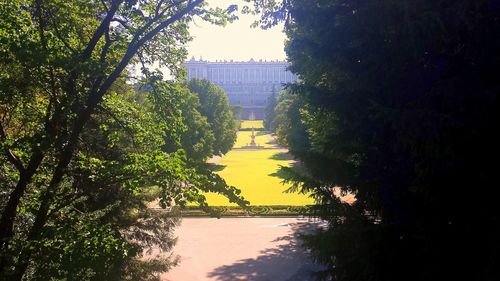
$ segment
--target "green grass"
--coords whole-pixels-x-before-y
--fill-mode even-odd
[[[262,146],[266,148],[276,147],[274,140],[271,136],[270,134],[265,133],[261,131],[256,131],[254,132],[255,136],[255,141],[258,146]],[[240,148],[248,145],[251,141],[251,131],[239,131],[237,134],[237,140],[233,147],[236,148]]]
[[[285,149],[265,149],[261,150],[232,150],[225,156],[219,164],[223,169],[217,173],[225,179],[228,184],[233,185],[242,190],[242,195],[253,205],[278,205],[301,206],[312,204],[314,203],[312,199],[305,195],[293,193],[283,193],[290,185],[282,185],[282,180],[276,172],[279,168],[279,165],[288,166],[292,164],[292,160],[284,159],[283,155],[288,151]],[[216,206],[234,206],[224,197],[217,194],[210,193],[206,194],[209,205]]]
[[[241,123],[241,129],[251,129],[252,127],[257,130],[261,130],[264,128],[263,124],[263,120],[242,120]]]
[[[239,131],[237,141],[234,146],[234,149],[227,153],[215,167],[217,167],[216,172],[225,179],[228,184],[235,186],[242,191],[241,195],[250,202],[251,206],[304,206],[314,204],[314,201],[306,195],[294,193],[283,193],[291,186],[283,184],[278,171],[280,166],[291,166],[293,161],[286,149],[278,147],[275,143],[273,137],[268,133],[264,131],[255,131],[256,136],[255,140],[257,144],[264,147],[263,149],[240,149],[250,143],[251,131]],[[211,193],[206,193],[207,201],[211,206],[235,206],[235,204],[231,203],[222,195]],[[242,128],[262,128],[262,120],[246,120],[242,122]],[[291,213],[286,208],[276,209],[271,213]]]

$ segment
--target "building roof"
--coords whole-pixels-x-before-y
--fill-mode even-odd
[[[212,61],[204,60],[200,57],[199,61],[193,56],[190,60],[185,62],[185,64],[284,64],[288,65],[289,64],[287,61],[283,60],[264,60],[260,59],[257,61],[252,58],[250,60],[246,61],[239,61],[231,59],[229,60],[223,59],[225,60],[220,60]]]

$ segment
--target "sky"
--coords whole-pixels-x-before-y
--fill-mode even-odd
[[[251,28],[250,25],[256,18],[250,15],[243,15],[238,11],[239,20],[222,27],[216,26],[198,19],[190,25],[190,33],[193,37],[193,41],[189,42],[187,48],[189,53],[188,60],[193,56],[197,59],[204,58],[202,59],[211,61],[220,60],[228,60],[247,61],[251,59],[257,60],[261,59],[266,60],[285,60],[286,56],[284,50],[285,35],[282,31],[284,26],[280,25],[267,30],[263,30],[259,28]],[[240,12],[245,2],[238,0],[208,0],[209,6],[225,8],[231,4],[238,4]]]

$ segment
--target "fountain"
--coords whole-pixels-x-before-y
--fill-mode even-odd
[[[249,146],[257,146],[255,142],[255,138],[254,129],[252,125],[251,134],[251,141]]]
[[[241,147],[244,149],[261,149],[265,147],[258,145],[255,141],[255,134],[253,126],[252,126],[251,130],[251,134],[250,139],[251,137],[251,142],[245,146]]]

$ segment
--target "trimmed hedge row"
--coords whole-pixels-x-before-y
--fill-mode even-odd
[[[305,206],[276,206],[252,206],[245,208],[234,206],[217,206],[206,208],[201,208],[197,206],[177,207],[172,208],[171,211],[184,217],[205,217],[250,216],[307,216],[313,214],[313,205]]]
[[[263,128],[254,128],[254,131],[256,132],[263,131],[267,131]],[[239,131],[250,131],[253,129],[251,128],[240,128]]]

